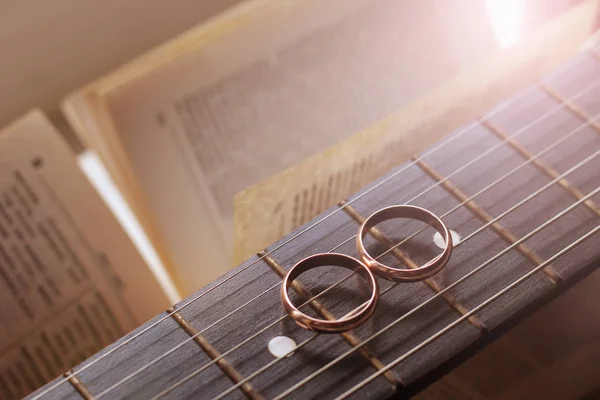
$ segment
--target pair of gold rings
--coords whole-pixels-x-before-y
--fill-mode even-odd
[[[378,283],[374,275],[396,282],[411,282],[425,279],[439,272],[449,261],[453,249],[452,237],[449,230],[439,217],[427,210],[419,207],[407,205],[397,205],[378,210],[366,219],[360,227],[356,237],[357,251],[362,261],[346,255],[335,253],[321,253],[310,256],[302,260],[291,268],[284,279],[281,289],[281,298],[285,310],[296,322],[301,327],[309,330],[324,333],[339,333],[355,328],[367,320],[375,310],[379,295]],[[288,290],[297,277],[308,270],[322,266],[338,266],[355,271],[367,281],[371,289],[371,295],[367,302],[340,319],[330,320],[314,318],[302,313],[291,301],[288,295]],[[419,220],[434,228],[444,239],[445,247],[442,253],[423,265],[414,269],[394,268],[381,263],[369,254],[364,245],[364,239],[368,232],[376,225],[384,221],[396,218],[405,218]]]

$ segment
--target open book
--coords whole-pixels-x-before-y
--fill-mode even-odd
[[[0,131],[0,388],[0,393],[14,393],[16,398],[23,396],[82,361],[169,306],[171,302],[113,215],[77,165],[76,159],[59,134],[41,112],[34,111]]]
[[[395,0],[352,0],[343,2],[257,0],[245,2],[74,93],[64,102],[63,110],[85,145],[100,155],[144,227],[181,293],[189,294],[331,206],[434,141],[439,136],[475,116],[476,111],[529,84],[575,49],[591,31],[594,3],[586,0],[566,13],[562,25],[553,24],[533,43],[499,53],[486,17],[484,3],[476,0],[461,8],[447,7],[447,2],[431,1],[415,2],[410,8]],[[508,77],[516,79],[487,88],[488,82]],[[360,134],[349,136],[393,114],[390,118]],[[415,104],[415,98],[437,89]],[[521,66],[533,62],[531,69],[521,71]],[[315,156],[301,167],[293,166]]]
[[[494,49],[493,37],[486,25],[483,3],[477,0],[464,9],[450,9],[434,1],[418,2],[408,9],[395,0],[351,0],[342,2],[257,0],[247,1],[76,92],[64,102],[63,110],[86,146],[97,151],[132,206],[181,292],[186,295],[228,270],[236,262],[261,250],[252,237],[237,236],[234,244],[234,195],[324,150],[396,110],[420,94],[432,89],[457,73],[465,63]],[[343,184],[298,217],[288,213],[289,203],[280,207],[288,214],[256,227],[263,246],[285,234],[359,186]],[[316,196],[309,183],[302,182],[311,198]],[[260,203],[253,203],[246,212],[252,212]],[[371,176],[367,174],[355,182],[363,182]]]

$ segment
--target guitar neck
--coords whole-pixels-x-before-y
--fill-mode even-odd
[[[576,56],[561,72],[460,130],[268,248],[197,293],[147,323],[32,395],[34,399],[74,398],[202,398],[223,397],[276,398],[334,398],[341,396],[372,398],[411,394],[475,349],[480,348],[541,302],[553,297],[597,266],[600,259],[599,236],[600,210],[600,126],[594,120],[600,112],[600,63],[593,51]],[[310,254],[333,251],[357,257],[353,237],[363,219],[384,206],[407,203],[421,206],[437,214],[458,235],[451,261],[439,275],[422,282],[395,284],[380,279],[381,298],[376,313],[362,326],[345,334],[320,335],[301,329],[284,313],[278,295],[283,274],[297,262]],[[302,276],[296,290],[296,304],[307,303],[303,310],[322,317],[341,316],[361,304],[365,286],[359,277],[331,268]],[[414,267],[439,253],[429,229],[419,233],[419,226],[403,220],[389,226],[384,224],[369,237],[368,250],[386,264]],[[293,354],[278,358],[269,349],[270,340],[283,335],[295,343]],[[402,241],[407,242],[395,249],[389,246]]]

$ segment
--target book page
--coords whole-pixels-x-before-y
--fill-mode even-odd
[[[77,364],[168,307],[169,302],[158,283],[114,217],[79,169],[73,154],[43,114],[36,110],[0,132],[0,397],[22,397]]]

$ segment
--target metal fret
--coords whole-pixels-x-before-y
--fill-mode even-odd
[[[223,373],[236,385],[244,379],[240,373],[223,357],[222,358],[220,352],[209,343],[203,336],[199,334],[199,331],[195,328],[173,307],[167,311],[176,322],[212,360],[218,359],[216,363]],[[248,381],[240,386],[240,390],[244,393],[247,398],[255,400],[264,399],[253,387]]]
[[[391,254],[405,265],[412,269],[418,268],[417,264],[401,250],[397,247],[395,247],[395,243],[376,227],[370,229],[370,234],[377,240],[391,249]],[[449,293],[443,293],[442,298],[456,311],[462,316],[468,313],[469,309]],[[367,219],[344,201],[338,205],[354,220],[360,225]],[[487,328],[483,322],[473,314],[467,320],[483,334],[487,332]],[[439,283],[432,279],[427,279],[423,282],[436,294],[441,292],[443,288]]]
[[[592,127],[594,130],[600,134],[600,124],[596,121],[592,120],[583,110],[572,101],[566,98],[561,95],[547,84],[539,83],[539,88],[545,92],[551,97],[563,104],[574,114],[578,117],[585,123]]]
[[[449,180],[441,175],[428,164],[414,156],[413,158],[417,165],[428,175],[433,179],[441,183],[442,187],[446,190],[458,200],[465,203],[465,205],[471,212],[485,223],[488,223],[494,219],[485,211],[473,202],[472,200],[468,201],[468,196]],[[490,226],[501,238],[510,244],[517,242],[518,238],[505,228],[499,222],[493,222]],[[544,262],[537,254],[524,244],[520,244],[516,248],[520,253],[537,266]],[[554,269],[550,264],[544,268],[544,272],[554,284],[558,284],[562,282],[562,278]]]
[[[555,179],[561,174],[539,158],[534,158],[534,154],[528,150],[515,139],[508,136],[497,126],[490,121],[483,119],[480,122],[501,140],[505,140],[510,147],[512,148],[526,160],[530,160],[535,167],[550,178]],[[557,181],[557,183],[577,200],[579,200],[584,197],[584,194],[577,188],[572,185],[565,177]],[[591,198],[584,202],[585,206],[598,216],[600,216],[600,210]]]
[[[63,374],[63,375],[78,393],[86,400],[92,400],[95,398],[88,389],[78,377],[74,374],[72,370],[70,370]]]
[[[263,259],[273,271],[283,278],[287,273],[286,269],[264,250],[258,253],[258,257],[264,257]],[[385,364],[380,361],[366,346],[360,348],[359,353],[377,370],[384,368]],[[323,318],[328,319],[335,319],[335,316],[330,312],[317,300],[311,300],[309,306]],[[306,302],[314,296],[300,282],[294,281],[291,286]],[[394,389],[405,386],[401,380],[396,375],[393,371],[388,371],[383,375],[386,379],[392,385]],[[361,340],[355,335],[349,331],[339,334],[352,347],[360,345]]]

